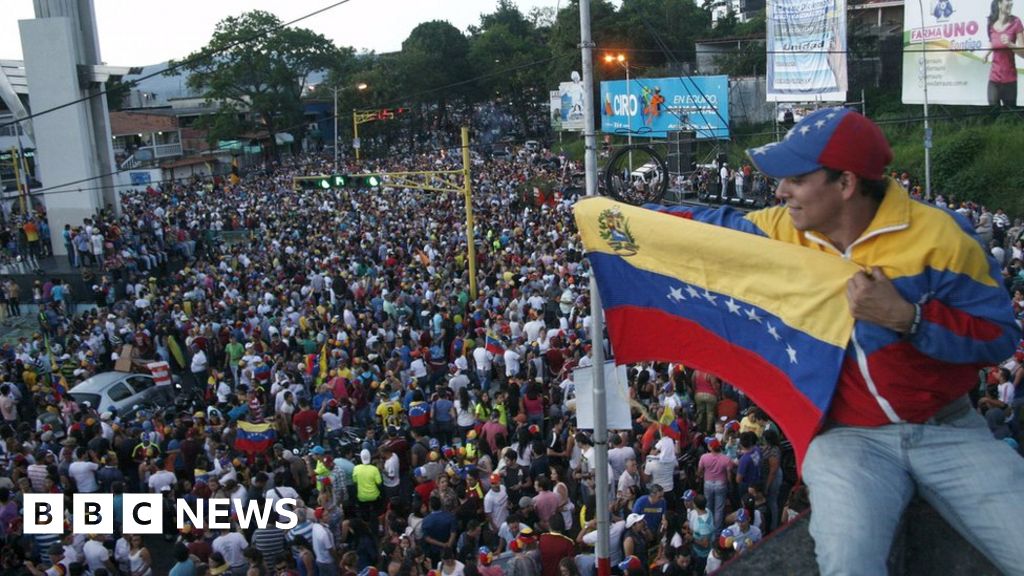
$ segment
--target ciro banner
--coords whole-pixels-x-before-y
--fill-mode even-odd
[[[601,110],[601,131],[607,134],[631,134],[635,136],[663,138],[671,131],[693,131],[697,139],[729,139],[729,84],[727,75],[653,78],[634,78],[629,81],[605,81],[600,84]]]
[[[908,3],[904,10],[902,101],[908,104],[920,104],[924,102],[926,78],[928,101],[934,104],[965,105],[1015,105],[1021,96],[1017,58],[1024,57],[1024,30],[1011,2],[984,2],[980,0],[924,0],[920,9],[916,3]]]
[[[847,89],[846,26],[846,0],[769,0],[766,5],[767,33],[767,83],[766,100],[771,101],[798,102],[845,102]]]

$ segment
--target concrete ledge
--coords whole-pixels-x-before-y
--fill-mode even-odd
[[[915,498],[904,514],[903,525],[894,542],[889,561],[889,573],[893,575],[918,576],[931,576],[939,574],[946,576],[997,576],[1001,573],[978,551],[962,537],[926,502]],[[803,516],[763,541],[760,545],[725,565],[718,573],[728,576],[762,576],[766,574],[789,575],[819,575],[814,553],[814,543],[808,531],[810,516]]]

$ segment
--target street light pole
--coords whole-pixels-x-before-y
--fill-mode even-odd
[[[339,155],[338,144],[339,140],[338,135],[338,94],[339,88],[335,86],[332,91],[333,93],[333,136],[334,168],[337,172],[338,166]]]
[[[633,168],[632,157],[632,129],[631,122],[633,113],[631,107],[632,100],[631,93],[631,85],[629,64],[628,60],[622,60],[622,55],[620,55],[620,63],[625,69],[625,75],[627,86],[627,133],[628,161],[630,174],[631,176]]]
[[[923,77],[923,94],[924,100],[923,104],[924,126],[924,149],[925,171],[925,199],[930,201],[932,197],[931,192],[930,153],[930,149],[932,145],[932,135],[929,123],[929,108],[927,62],[927,39],[922,42],[923,50],[921,56],[921,62]],[[918,0],[921,17],[922,27],[924,24],[924,12],[922,0]]]
[[[625,175],[628,181],[633,168],[632,157],[632,112],[631,105],[632,101],[631,90],[631,83],[629,62],[624,54],[620,53],[616,55],[607,54],[604,58],[607,63],[616,62],[625,70],[625,75],[627,98],[626,102],[627,130],[627,140],[628,162],[629,174]]]

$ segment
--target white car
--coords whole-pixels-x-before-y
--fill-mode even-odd
[[[86,402],[98,413],[108,412],[112,406],[120,413],[124,413],[136,405],[147,403],[169,406],[173,404],[174,399],[173,386],[157,386],[153,377],[147,374],[119,372],[105,372],[96,375],[76,385],[69,391],[69,395],[81,406]]]

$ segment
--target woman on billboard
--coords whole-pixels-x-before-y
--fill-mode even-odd
[[[1024,25],[1019,18],[1011,14],[1013,0],[992,0],[990,14],[988,18],[988,31],[991,48],[984,58],[986,63],[991,55],[992,63],[988,86],[988,101],[991,106],[1017,107],[1017,73],[1015,65],[1015,56],[1024,57]]]

